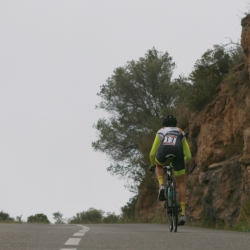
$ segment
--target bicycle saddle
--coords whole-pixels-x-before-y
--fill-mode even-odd
[[[172,158],[177,157],[173,154],[170,154],[166,155],[166,158],[170,159],[174,159]]]

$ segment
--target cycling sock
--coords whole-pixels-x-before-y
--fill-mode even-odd
[[[181,214],[184,215],[185,215],[185,202],[180,202],[181,210],[182,208]]]
[[[158,176],[158,178],[159,186],[164,185],[164,180],[163,176]]]

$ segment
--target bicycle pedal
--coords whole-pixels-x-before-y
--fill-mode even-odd
[[[160,197],[159,200],[160,201],[166,201],[166,198],[164,198]]]
[[[181,226],[185,225],[185,222],[179,222],[178,225]]]

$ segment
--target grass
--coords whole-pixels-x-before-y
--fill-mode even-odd
[[[204,208],[201,215],[201,219],[197,220],[187,220],[187,221],[186,225],[191,226],[205,228],[213,229],[226,230],[230,230],[242,232],[250,232],[250,199],[243,204],[243,205],[240,211],[239,221],[235,225],[231,227],[232,226],[227,225],[223,219],[213,219],[209,218],[209,215]]]
[[[250,199],[243,204],[243,205],[240,212],[239,222],[235,225],[234,224],[233,230],[245,232],[250,232]]]

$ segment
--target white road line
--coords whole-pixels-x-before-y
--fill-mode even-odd
[[[70,245],[72,246],[75,245],[73,246],[79,245],[79,243],[81,240],[81,238],[69,238],[65,243],[64,245],[68,245],[66,246]],[[81,230],[73,235],[73,237],[83,237],[85,233],[89,231],[89,228],[81,225],[77,225],[83,228],[81,229],[83,230]],[[77,250],[77,248],[61,248],[63,249],[59,249],[62,250]]]
[[[75,248],[61,248],[63,249],[59,249],[62,250],[78,250]]]
[[[79,245],[79,243],[81,239],[82,238],[69,238],[65,243],[64,245]]]
[[[78,232],[85,233],[89,231],[89,228],[85,226],[79,225],[77,226],[83,227],[81,228],[83,229]]]
[[[76,233],[72,236],[76,236],[80,237],[84,236],[85,233],[82,233],[78,232],[80,233]]]

